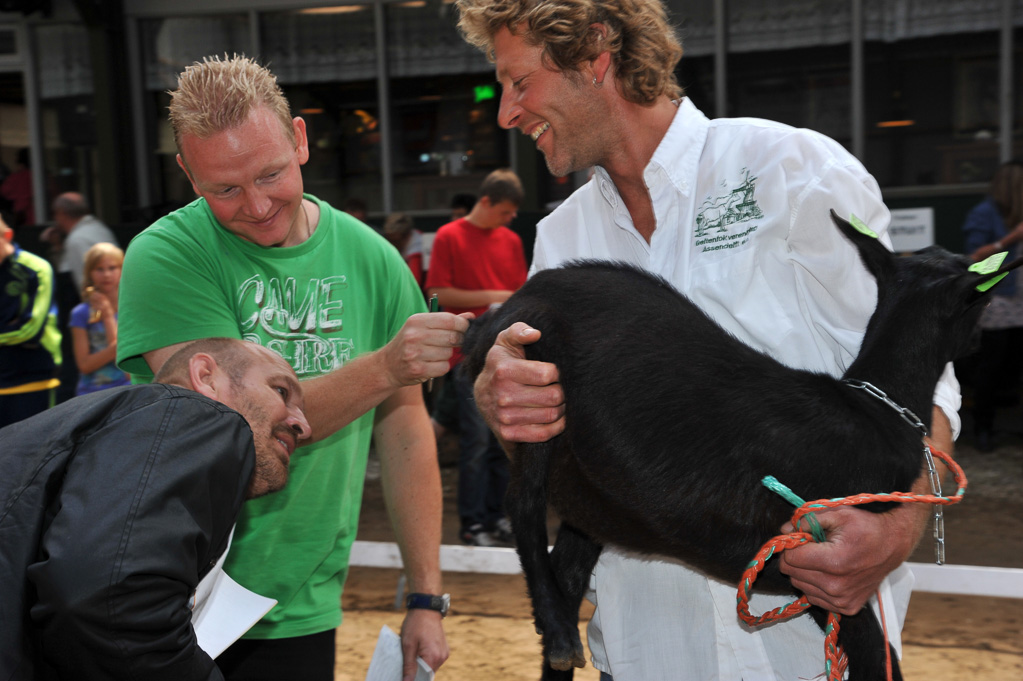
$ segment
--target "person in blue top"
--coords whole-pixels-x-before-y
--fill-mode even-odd
[[[14,423],[44,410],[55,403],[56,387],[60,384],[56,374],[62,358],[60,348],[61,334],[57,327],[56,307],[53,299],[54,281],[52,267],[45,259],[22,249],[14,242],[14,231],[0,217],[0,427]]]
[[[118,293],[124,255],[122,249],[110,243],[101,242],[92,246],[86,253],[84,259],[82,302],[71,311],[69,324],[73,339],[74,356],[80,375],[75,395],[87,394],[98,390],[130,384],[130,376],[116,366]]]
[[[1018,403],[1020,379],[1023,369],[1023,290],[1018,272],[1013,272],[1000,285],[980,320],[981,344],[972,375],[975,392],[972,410],[975,440],[979,449],[986,451],[994,448],[995,418],[999,407]],[[962,226],[965,252],[976,262],[1002,251],[1007,251],[1009,259],[1015,257],[1023,237],[1023,158],[1002,163],[994,174],[987,197],[969,212]]]

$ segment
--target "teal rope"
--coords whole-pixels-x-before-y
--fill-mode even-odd
[[[767,476],[762,479],[762,484],[770,490],[778,494],[791,504],[798,508],[805,505],[806,502],[773,476]],[[809,513],[803,517],[808,521],[812,536],[817,543],[825,542],[826,536],[824,531],[813,513]],[[810,507],[825,508],[818,504]],[[801,530],[797,525],[796,529]]]

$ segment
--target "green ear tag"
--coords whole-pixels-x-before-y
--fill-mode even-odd
[[[984,260],[973,264],[967,270],[982,275],[992,274],[997,271],[1007,256],[1007,252],[1001,252],[995,254]],[[1002,280],[1008,274],[1007,272],[987,280],[975,287],[980,292],[985,292]]]
[[[850,214],[850,224],[859,232],[869,237],[877,239],[878,235],[869,228],[864,222],[854,215]]]
[[[995,254],[984,260],[971,265],[968,270],[982,275],[989,274],[996,272],[1004,261],[1007,256],[1007,252],[1001,252]]]
[[[976,291],[985,292],[1001,281],[1004,278],[1009,274],[1006,272],[996,276],[984,282],[976,287]]]

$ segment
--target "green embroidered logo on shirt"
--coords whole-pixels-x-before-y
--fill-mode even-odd
[[[731,232],[730,227],[735,224],[748,222],[763,217],[763,212],[754,198],[756,176],[751,176],[748,168],[743,168],[744,178],[741,183],[720,196],[707,198],[696,211],[695,246],[701,246],[702,252],[734,248],[747,242],[750,235],[758,229],[758,225],[753,225],[739,232]],[[728,184],[723,181],[722,188],[727,190]]]

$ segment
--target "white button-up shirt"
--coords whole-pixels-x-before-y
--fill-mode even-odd
[[[634,264],[665,277],[733,335],[791,367],[840,375],[856,356],[868,320],[876,304],[876,285],[853,247],[830,221],[831,208],[846,219],[855,213],[890,246],[887,229],[890,218],[875,180],[839,143],[817,133],[758,119],[707,119],[686,98],[644,172],[656,219],[656,228],[649,243],[634,228],[630,214],[607,173],[598,166],[592,178],[538,225],[532,272],[579,258],[617,259]],[[675,561],[637,556],[606,546],[593,573],[590,597],[597,607],[588,632],[594,666],[621,681],[701,680],[754,681],[821,678],[824,667],[823,633],[807,615],[751,631],[736,616],[736,585],[713,580]],[[896,648],[912,584],[911,572],[901,567],[881,587],[888,628]],[[934,396],[958,434],[959,387],[949,366]],[[750,611],[760,614],[793,598],[753,594]]]

